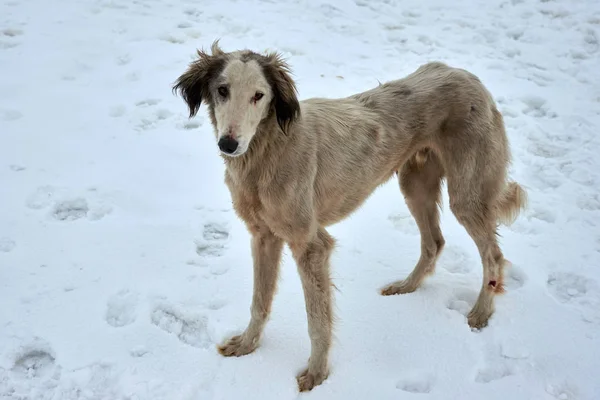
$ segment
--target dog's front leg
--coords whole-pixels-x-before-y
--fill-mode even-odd
[[[329,259],[334,246],[334,239],[321,227],[313,238],[307,242],[293,243],[290,246],[297,264],[303,287],[308,321],[308,329],[311,342],[311,353],[307,369],[297,376],[299,391],[309,391],[315,386],[320,384],[328,377],[328,358],[332,334],[332,325],[331,284],[329,272]]]
[[[275,293],[280,261],[283,247],[283,241],[275,236],[267,228],[263,227],[252,230],[252,248],[254,275],[253,297],[251,308],[251,320],[243,334],[233,337],[217,348],[223,356],[241,356],[253,352],[258,346],[261,335],[271,310],[272,301]]]

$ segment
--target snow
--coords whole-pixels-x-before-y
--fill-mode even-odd
[[[501,245],[512,266],[507,269],[507,294],[497,299],[497,310],[486,329],[472,333],[464,318],[477,297],[482,271],[477,249],[445,204],[442,225],[447,244],[435,274],[414,294],[386,297],[378,295],[379,288],[410,273],[419,255],[419,234],[394,181],[378,190],[355,215],[330,229],[339,244],[332,260],[337,319],[329,380],[301,397],[316,399],[536,399],[600,400],[600,122],[600,4],[595,0],[471,0],[466,2],[358,0],[317,1],[227,0],[186,1],[66,0],[61,2],[2,0],[0,14],[0,399],[130,399],[134,400],[298,399],[295,375],[306,365],[310,348],[301,286],[290,253],[286,250],[278,294],[260,346],[252,355],[227,360],[216,353],[216,344],[246,328],[253,285],[249,235],[233,211],[205,108],[190,121],[183,101],[170,93],[171,85],[199,49],[220,37],[223,49],[280,50],[291,64],[302,100],[312,96],[341,97],[408,74],[427,61],[438,60],[475,72],[493,93],[505,118],[514,158],[510,175],[529,190],[530,205],[512,227],[501,227]]]

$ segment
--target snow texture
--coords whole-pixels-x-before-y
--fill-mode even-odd
[[[426,61],[437,60],[475,72],[492,92],[505,118],[514,160],[509,173],[529,191],[530,205],[512,227],[500,227],[502,249],[512,264],[507,270],[507,293],[497,299],[497,310],[486,329],[472,333],[465,317],[477,298],[482,270],[476,247],[449,211],[446,195],[442,225],[447,243],[436,272],[420,289],[410,295],[381,297],[378,289],[409,274],[419,256],[419,233],[394,180],[377,191],[355,215],[330,229],[339,244],[332,260],[337,319],[329,380],[301,397],[315,399],[524,399],[600,400],[600,32],[600,3],[596,0],[477,0],[461,1],[317,0],[313,2],[261,0],[65,0],[60,2],[3,0],[0,8],[0,398],[25,400],[126,399],[137,400],[298,399],[295,375],[305,367],[310,349],[302,289],[293,262],[287,249],[272,314],[257,352],[229,360],[217,354],[215,345],[246,328],[252,292],[252,272],[249,235],[233,211],[206,109],[189,121],[183,100],[171,94],[171,86],[196,53],[219,37],[224,49],[280,50],[293,68],[301,99],[315,96],[342,97],[409,74]]]

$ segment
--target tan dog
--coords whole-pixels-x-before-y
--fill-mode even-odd
[[[438,63],[426,64],[405,78],[383,84],[371,90],[341,99],[314,98],[299,102],[288,66],[277,53],[262,55],[248,50],[224,53],[215,41],[211,54],[198,50],[198,57],[179,78],[173,88],[182,94],[193,118],[203,101],[207,105],[219,148],[226,163],[225,181],[231,193],[235,210],[251,232],[254,269],[254,288],[250,323],[244,332],[218,347],[224,356],[241,356],[256,350],[270,312],[284,243],[288,244],[296,261],[303,286],[312,349],[307,368],[297,378],[300,391],[310,390],[328,377],[328,358],[332,335],[332,311],[329,260],[335,242],[325,228],[342,220],[359,207],[379,185],[385,184],[396,172],[407,204],[418,225],[421,235],[421,255],[413,271],[405,280],[397,281],[381,290],[384,295],[414,292],[433,270],[445,243],[438,223],[442,178],[447,179],[451,210],[476,243],[483,263],[483,283],[479,297],[468,317],[469,326],[476,328],[485,327],[494,310],[494,295],[502,292],[504,259],[496,238],[497,222],[511,223],[525,204],[526,193],[518,184],[505,180],[510,154],[502,117],[489,93],[477,77],[468,72]]]

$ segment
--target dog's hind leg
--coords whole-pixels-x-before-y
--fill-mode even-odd
[[[300,373],[297,378],[300,391],[310,391],[313,387],[322,383],[328,377],[328,358],[331,342],[333,320],[331,286],[329,270],[329,259],[334,247],[334,240],[324,228],[319,228],[314,237],[307,241],[302,241],[289,244],[297,264],[304,291],[305,301],[308,323],[308,329],[311,342],[311,353],[307,369]]]
[[[436,261],[443,249],[445,242],[439,224],[439,208],[441,204],[441,184],[444,174],[443,168],[437,156],[430,149],[418,153],[405,163],[399,173],[399,183],[409,209],[415,219],[419,229],[421,238],[421,255],[414,269],[406,279],[392,283],[380,291],[384,295],[391,295],[409,293],[415,291],[421,284],[426,277],[434,272]]]
[[[257,348],[265,325],[270,313],[272,302],[276,288],[279,267],[283,246],[283,241],[272,233],[267,227],[258,226],[251,229],[252,237],[252,250],[254,270],[254,277],[253,296],[251,308],[251,319],[247,328],[243,334],[233,337],[218,347],[218,351],[225,356],[241,356],[252,352]]]
[[[503,271],[505,260],[497,242],[496,231],[496,220],[492,211],[492,206],[481,199],[474,199],[470,196],[460,192],[454,184],[449,181],[450,207],[458,220],[465,228],[477,246],[483,266],[483,283],[477,301],[468,315],[469,326],[479,329],[485,327],[494,311],[494,296],[503,292]],[[471,193],[478,193],[474,189]]]

